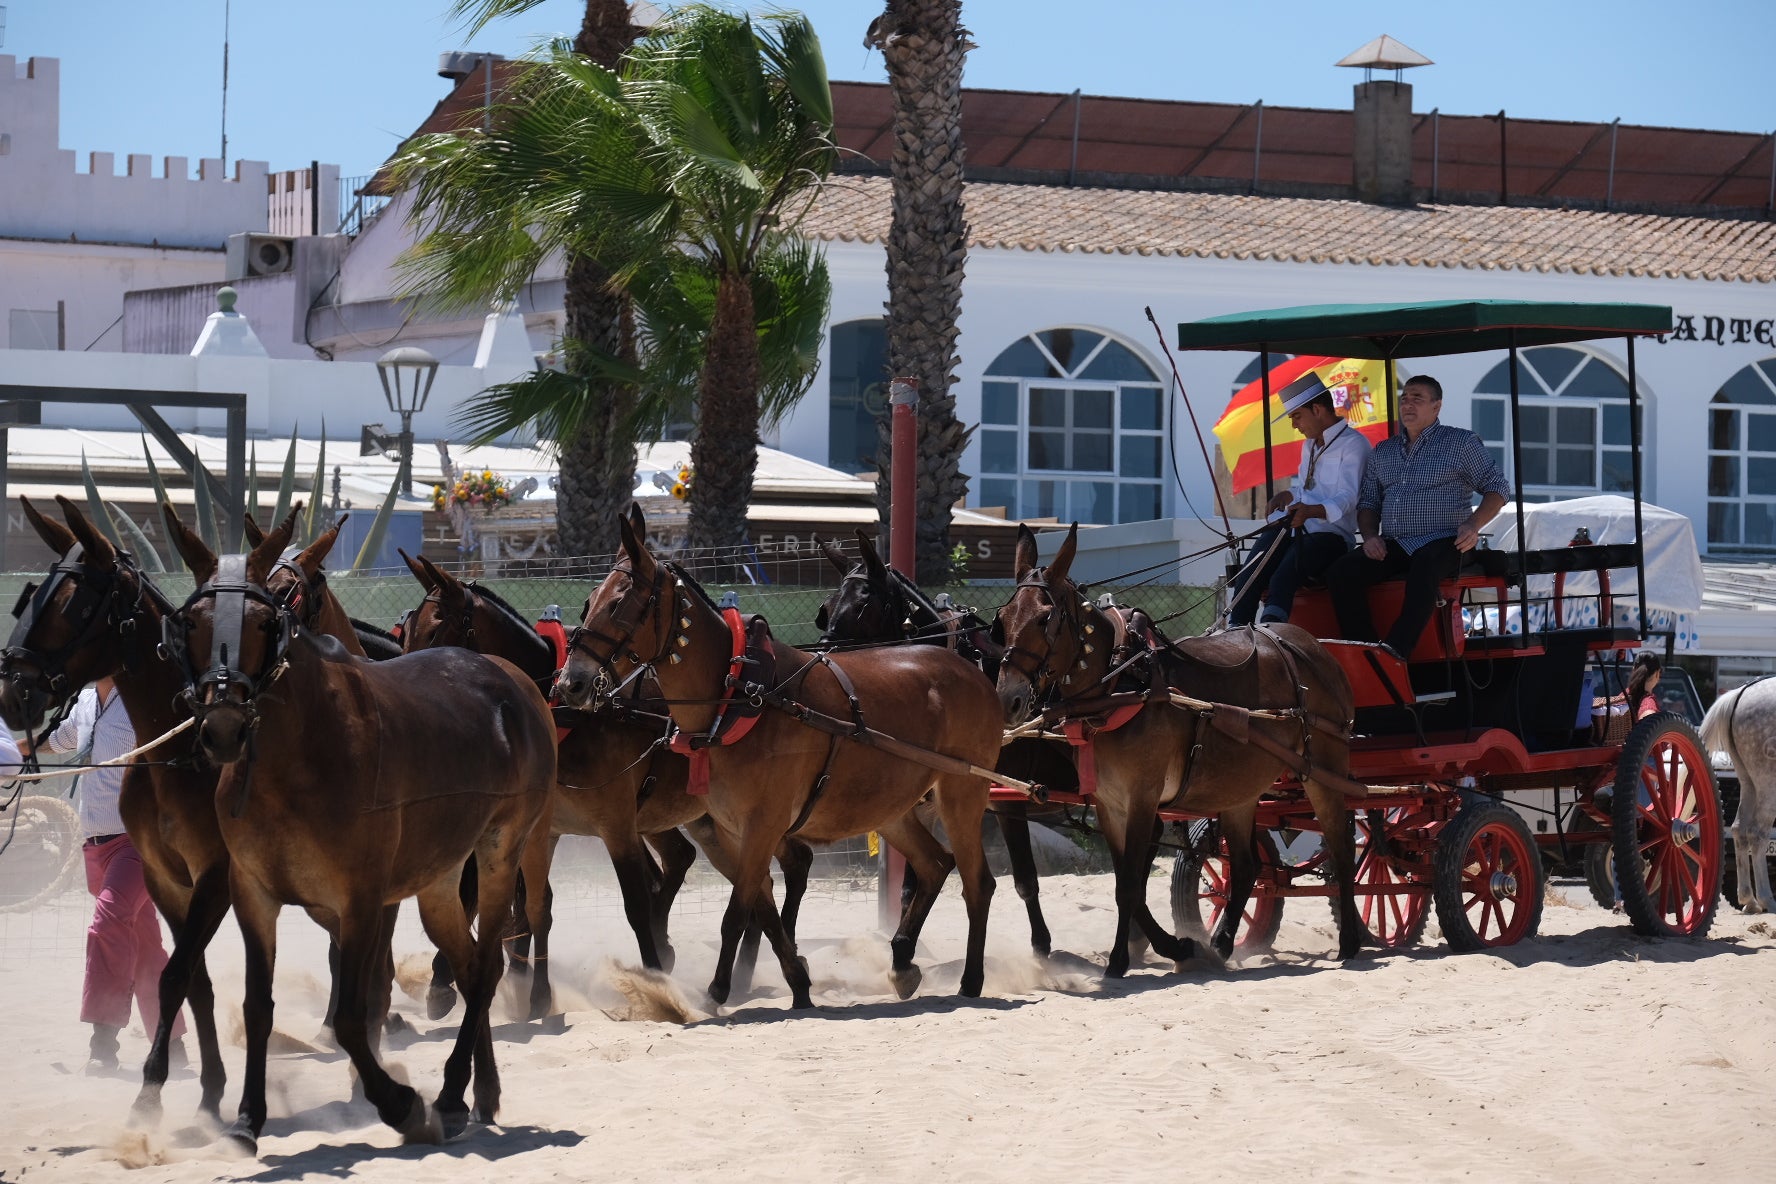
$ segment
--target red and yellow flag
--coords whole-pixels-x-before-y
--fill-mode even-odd
[[[1232,492],[1237,493],[1263,485],[1265,479],[1264,420],[1282,414],[1282,403],[1275,393],[1310,371],[1316,373],[1331,393],[1339,413],[1372,442],[1380,442],[1388,435],[1384,361],[1303,355],[1277,365],[1269,372],[1272,395],[1267,408],[1263,404],[1263,379],[1255,379],[1235,395],[1213,429],[1219,441],[1221,454],[1232,476]],[[1285,419],[1270,426],[1272,465],[1279,482],[1298,471],[1304,440]]]

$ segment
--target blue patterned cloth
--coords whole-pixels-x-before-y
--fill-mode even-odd
[[[1421,432],[1416,444],[1409,446],[1403,430],[1372,449],[1366,462],[1357,508],[1380,513],[1381,536],[1396,540],[1409,555],[1435,539],[1452,537],[1472,511],[1474,494],[1496,493],[1509,500],[1512,488],[1476,433],[1437,421]]]

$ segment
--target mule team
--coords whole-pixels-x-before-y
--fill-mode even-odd
[[[907,858],[912,886],[892,940],[892,985],[904,998],[920,983],[913,951],[947,873],[958,870],[969,921],[961,994],[981,993],[991,879],[981,829],[1005,731],[1040,713],[1098,728],[1113,701],[1121,718],[1082,749],[1115,869],[1118,920],[1107,972],[1124,974],[1133,926],[1166,958],[1190,959],[1194,944],[1159,925],[1144,899],[1156,814],[1161,805],[1219,819],[1233,876],[1215,946],[1226,955],[1258,869],[1254,818],[1260,797],[1292,769],[1322,826],[1339,892],[1340,956],[1354,955],[1361,941],[1344,798],[1353,705],[1348,680],[1309,633],[1283,624],[1167,643],[1086,600],[1069,576],[1074,536],[1040,567],[1033,534],[1020,529],[1014,594],[995,619],[987,673],[951,644],[799,650],[710,596],[681,568],[651,554],[639,508],[621,522],[623,554],[590,596],[557,676],[553,649],[493,596],[414,559],[427,596],[404,630],[402,657],[373,663],[321,572],[338,527],[301,551],[289,550],[294,514],[243,555],[217,556],[164,506],[170,536],[197,580],[192,598],[177,608],[65,498],[59,524],[22,499],[29,522],[60,558],[26,602],[0,672],[0,711],[14,728],[32,727],[89,681],[112,676],[144,741],[195,717],[196,744],[172,739],[128,768],[121,809],[174,942],[136,1115],[158,1118],[173,1016],[188,998],[200,1047],[201,1108],[218,1119],[224,1078],[203,951],[232,903],[246,946],[246,1082],[230,1138],[251,1151],[263,1126],[277,914],[298,905],[328,930],[338,949],[333,1026],[380,1117],[410,1140],[438,1139],[495,1116],[500,1092],[488,1015],[502,967],[501,937],[518,892],[537,955],[532,1012],[547,1012],[548,862],[558,834],[597,834],[610,849],[644,963],[671,968],[664,913],[691,857],[685,825],[732,884],[710,996],[722,1004],[749,970],[752,942],[768,940],[798,1008],[813,1002],[793,927],[812,845],[877,830]],[[464,997],[464,1017],[433,1107],[381,1068],[374,1049],[390,994],[390,939],[398,904],[410,896]],[[545,693],[551,686],[583,722],[559,733]],[[785,870],[785,906],[779,912],[769,875],[774,856]],[[442,974],[431,995],[435,1018],[455,1000]],[[926,825],[933,809],[948,839],[947,851]]]

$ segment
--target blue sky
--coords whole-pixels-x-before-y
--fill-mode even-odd
[[[1484,3],[1273,0],[1269,3],[1073,0],[966,0],[963,17],[980,47],[970,55],[965,82],[972,86],[1209,101],[1344,108],[1360,72],[1332,68],[1332,61],[1386,31],[1438,63],[1409,73],[1418,110],[1605,121],[1764,132],[1776,129],[1776,3],[1771,0],[1488,0]],[[445,0],[233,0],[228,113],[229,154],[292,169],[315,159],[341,165],[346,175],[373,171],[447,90],[434,71],[439,51],[463,47],[461,31],[444,21]],[[4,54],[62,59],[62,146],[80,154],[96,150],[201,157],[219,154],[223,0],[0,0],[7,10]],[[882,80],[881,58],[861,47],[863,29],[882,8],[878,0],[807,0],[835,79]],[[543,36],[576,28],[581,3],[550,0],[532,13],[482,34],[474,47],[517,55]]]

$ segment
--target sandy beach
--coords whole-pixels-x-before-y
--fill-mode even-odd
[[[174,1072],[160,1131],[130,1131],[126,1120],[146,1042],[138,1021],[124,1035],[125,1074],[85,1076],[87,1030],[76,1021],[86,900],[77,890],[35,914],[0,917],[0,1052],[8,1089],[0,1131],[0,1181],[396,1180],[541,1182],[547,1180],[1160,1180],[1237,1171],[1316,1179],[1767,1180],[1776,1078],[1776,924],[1724,906],[1708,941],[1642,940],[1574,883],[1551,884],[1540,937],[1496,954],[1449,954],[1434,920],[1418,949],[1335,963],[1332,918],[1321,900],[1290,901],[1274,953],[1228,967],[1149,962],[1118,983],[1099,976],[1114,922],[1108,876],[1054,876],[1042,885],[1057,954],[1044,963],[1029,955],[1023,911],[1007,878],[998,883],[984,999],[955,999],[965,922],[953,878],[920,943],[925,983],[911,1001],[892,997],[869,885],[817,885],[800,926],[818,1008],[792,1015],[775,965],[761,968],[753,995],[714,1015],[702,989],[713,961],[721,888],[702,878],[689,887],[673,924],[680,960],[669,981],[634,970],[633,941],[601,889],[561,893],[555,963],[558,1016],[518,1023],[510,991],[495,1016],[504,1094],[500,1127],[476,1127],[447,1145],[404,1147],[351,1092],[348,1063],[320,1038],[326,981],[323,937],[303,915],[286,911],[277,968],[279,1054],[269,1068],[271,1115],[257,1161],[232,1158],[191,1122],[199,1092],[192,1071]],[[415,1032],[392,1038],[385,1056],[429,1098],[436,1092],[455,1019],[432,1024],[409,996],[396,995]],[[229,1076],[225,1115],[239,1102],[241,945],[231,918],[211,948]],[[413,985],[429,952],[409,915],[396,938],[404,985]],[[1167,880],[1156,874],[1151,895],[1163,918]]]

